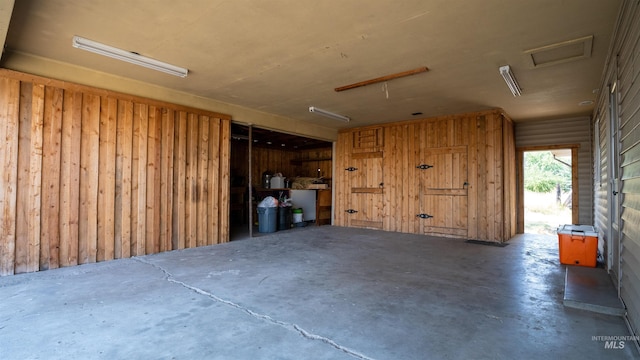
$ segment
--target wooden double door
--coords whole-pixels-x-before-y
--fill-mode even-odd
[[[450,146],[446,147],[428,148],[422,149],[420,155],[421,163],[416,165],[419,182],[419,211],[417,215],[421,233],[466,236],[468,231],[468,146]]]

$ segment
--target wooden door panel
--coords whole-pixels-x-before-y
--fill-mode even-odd
[[[426,165],[431,167],[423,171],[424,176],[423,181],[425,188],[434,189],[463,189],[467,180],[467,146],[458,146],[456,147],[434,148],[426,149],[423,157],[425,166]]]
[[[448,234],[465,235],[467,230],[468,209],[467,196],[445,195],[427,195],[422,197],[421,208],[421,213],[432,217],[421,219],[421,223],[424,233],[441,233]]]
[[[468,151],[466,146],[456,146],[454,147],[426,148],[422,152],[423,163],[418,165],[420,180],[420,211],[419,215],[422,232],[466,236],[468,226],[468,205],[467,172]]]
[[[351,166],[351,171],[348,171],[349,183],[350,187],[349,202],[347,210],[347,220],[348,226],[382,229],[384,212],[384,200],[383,157],[376,153],[366,155],[362,154],[352,157]]]
[[[378,194],[364,193],[351,193],[351,199],[352,209],[358,212],[349,214],[349,221],[351,226],[363,227],[381,229],[383,222],[383,197],[382,193]]]

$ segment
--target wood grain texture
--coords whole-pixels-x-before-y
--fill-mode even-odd
[[[96,262],[97,252],[98,195],[99,157],[99,130],[101,101],[99,96],[92,94],[83,94],[81,139],[80,150],[80,196],[79,229],[78,263],[83,264]]]
[[[102,98],[100,119],[99,146],[98,197],[98,244],[96,261],[112,260],[115,256],[115,209],[116,159],[116,145],[118,105],[117,99],[113,98]]]
[[[492,241],[506,241],[515,234],[515,202],[511,193],[515,191],[515,154],[512,125],[503,115],[501,109],[415,120],[340,131],[336,145],[336,168],[339,173],[335,174],[335,224],[345,226],[357,226],[348,219],[356,220],[355,224],[370,226],[375,219],[365,218],[374,213],[374,209],[383,209],[381,217],[383,230],[413,233],[427,233]],[[381,204],[377,204],[361,195],[383,193]],[[375,167],[365,162],[374,158],[383,158],[379,171],[370,171]],[[362,185],[364,177],[385,184],[375,190],[372,184]],[[421,218],[416,216],[423,213],[437,216]],[[348,167],[358,168],[355,172],[343,171]],[[428,170],[419,169],[419,165],[429,165]],[[351,214],[345,212],[350,209],[359,211]]]
[[[3,166],[0,188],[0,211],[3,217],[0,232],[0,275],[28,272],[172,250],[189,246],[201,246],[228,241],[228,194],[229,190],[230,118],[219,114],[167,104],[17,73],[0,69],[0,136],[7,141],[0,143],[0,156]],[[196,232],[187,233],[187,220],[197,222],[190,227]],[[193,242],[186,243],[187,235],[196,235]],[[193,192],[186,193],[187,179]]]
[[[220,152],[219,156],[220,162],[219,202],[219,217],[220,221],[219,226],[219,242],[225,243],[229,241],[229,227],[230,191],[230,161],[231,121],[228,119],[221,119],[220,132],[220,141],[219,146]]]
[[[61,152],[62,114],[64,94],[62,89],[46,87],[45,91],[44,112],[42,173],[47,175],[42,177],[42,214],[40,240],[41,238],[40,265],[40,270],[59,268],[60,228],[60,186]]]
[[[18,167],[20,114],[20,102],[21,84],[19,80],[0,77],[0,103],[4,106],[0,106],[0,165],[2,169],[0,176],[0,276],[15,274],[16,225],[16,215]]]
[[[82,112],[82,104],[83,98],[82,93],[70,91],[64,91],[64,100],[61,147],[61,188],[60,197],[61,201],[60,208],[60,267],[73,266],[78,264],[79,228],[80,175]]]
[[[148,143],[149,107],[145,104],[134,104],[133,131],[132,166],[132,184],[131,221],[132,225],[131,238],[131,256],[140,256],[145,254],[146,246],[145,242],[146,236],[147,219],[146,215],[147,197],[147,175]]]
[[[173,176],[174,168],[173,157],[174,153],[175,119],[175,111],[167,109],[162,109],[161,138],[160,140],[162,145],[160,159],[161,176],[160,190],[159,194],[161,199],[160,214],[160,246],[159,251],[162,252],[172,250],[172,245],[173,223],[172,219],[173,203]]]
[[[118,106],[116,152],[116,166],[115,207],[116,215],[115,219],[114,258],[126,258],[130,257],[131,251],[131,244],[132,228],[131,224],[132,200],[132,167],[133,145],[133,119],[134,113],[132,101],[118,100]]]

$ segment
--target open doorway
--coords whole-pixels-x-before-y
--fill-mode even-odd
[[[572,220],[572,213],[571,152],[569,148],[543,151],[529,151],[524,153],[524,229],[525,233],[543,234],[554,235],[558,226],[562,224],[570,224]]]
[[[578,224],[578,185],[577,180],[578,166],[577,161],[578,145],[559,145],[557,146],[544,146],[524,148],[518,148],[516,152],[518,163],[518,182],[519,186],[518,203],[518,232],[548,235],[555,235],[558,226],[565,224]]]
[[[325,184],[331,202],[332,162],[332,142],[295,135],[252,126],[233,123],[231,127],[230,196],[230,240],[237,240],[260,235],[258,224],[257,204],[268,195],[280,200],[288,198],[299,208],[307,205],[296,202],[292,198],[306,191],[297,186],[299,181],[312,179],[316,182]],[[308,208],[304,213],[305,220],[313,220],[315,224],[320,217],[324,221],[327,213],[318,214],[318,218]],[[279,179],[278,185],[264,184],[265,174]],[[288,226],[277,222],[277,231],[283,230]],[[316,210],[316,205],[320,203],[314,195],[312,209]],[[330,223],[330,211],[328,217]]]

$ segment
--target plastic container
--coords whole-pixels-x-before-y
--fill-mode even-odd
[[[293,209],[293,223],[299,223],[303,222],[303,209],[301,208],[295,208],[297,209]]]
[[[284,177],[280,176],[272,176],[270,182],[270,188],[277,189],[285,188],[284,187]]]
[[[277,231],[276,227],[277,223],[277,207],[258,207],[257,210],[258,214],[259,232],[264,233],[271,233]]]
[[[287,206],[283,207],[279,207],[279,214],[278,219],[279,217],[278,226],[278,230],[287,230],[291,228],[292,222],[292,210],[290,206]]]
[[[563,225],[557,229],[559,244],[559,257],[562,264],[583,266],[588,267],[595,267],[597,262],[598,235],[593,226],[587,225]]]

